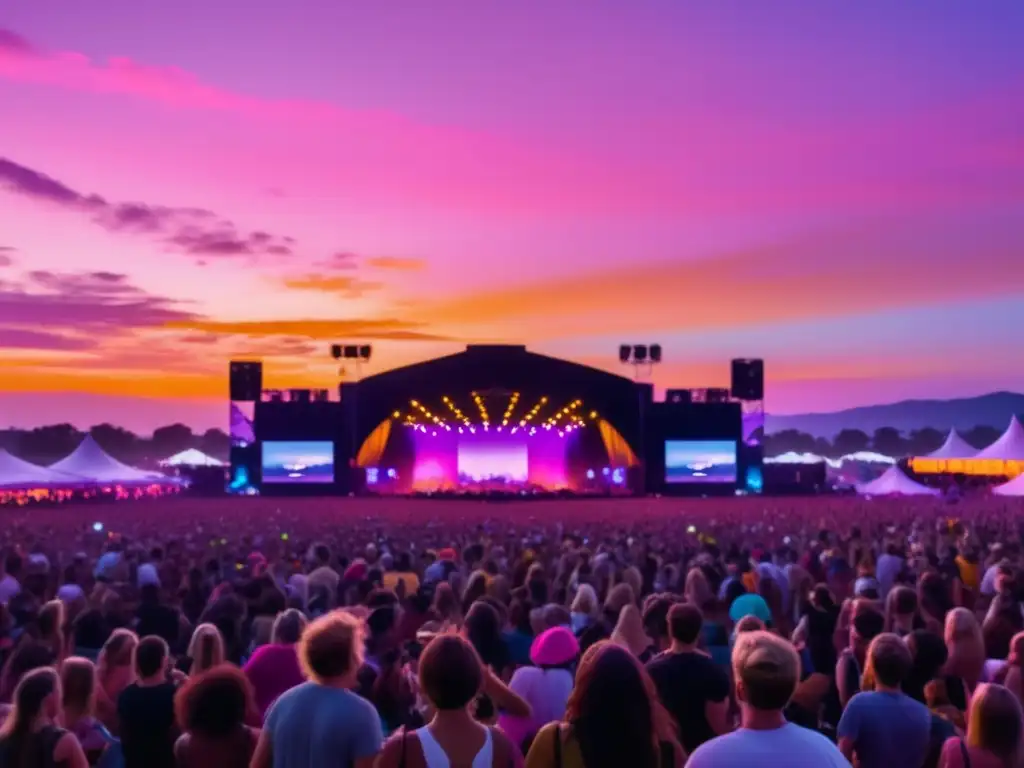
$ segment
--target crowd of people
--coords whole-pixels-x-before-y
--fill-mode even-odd
[[[1024,506],[1013,500],[858,499],[560,500],[498,504],[452,501],[265,499],[171,500],[12,512],[0,533],[4,573],[0,585],[0,768],[48,766],[123,768],[301,768],[327,766],[362,768],[694,768],[771,767],[1020,768],[1024,687]]]

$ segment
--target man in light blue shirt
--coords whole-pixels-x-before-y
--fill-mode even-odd
[[[861,768],[888,768],[895,766],[914,768],[923,765],[929,751],[932,722],[931,714],[927,708],[902,692],[901,687],[912,667],[912,658],[909,650],[902,640],[892,633],[877,635],[868,649],[869,664],[874,673],[875,689],[857,694],[850,699],[838,726],[839,745],[844,755],[852,761],[855,754]]]
[[[257,768],[371,768],[382,747],[383,739],[380,719],[373,705],[352,692],[363,660],[363,629],[360,621],[344,611],[334,611],[313,622],[303,632],[298,651],[301,666],[310,680],[282,694],[269,709],[251,766]]]

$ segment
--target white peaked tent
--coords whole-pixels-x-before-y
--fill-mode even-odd
[[[57,486],[66,487],[83,483],[82,479],[70,476],[64,473],[30,463],[14,456],[5,450],[0,449],[0,488],[13,489],[50,488]]]
[[[1009,425],[1001,437],[984,449],[978,452],[973,458],[1007,461],[1017,461],[1024,460],[1024,429],[1016,417],[1012,416]]]
[[[161,466],[178,467],[220,467],[225,466],[223,462],[196,449],[187,449],[160,462]]]
[[[993,488],[992,492],[997,495],[1004,496],[1015,496],[1020,497],[1024,496],[1024,474],[1021,474],[1008,482]]]
[[[925,458],[946,459],[962,459],[974,457],[979,451],[965,441],[959,434],[956,429],[951,429],[946,439],[940,448],[928,454]]]
[[[940,490],[923,485],[913,480],[905,474],[899,466],[893,466],[876,479],[870,482],[858,485],[857,490],[859,494],[871,496],[904,495],[928,495],[937,496],[941,494]]]
[[[132,484],[166,482],[167,478],[157,473],[146,472],[124,464],[108,455],[91,436],[87,435],[76,449],[70,455],[48,468],[54,471],[74,475],[91,482],[105,483]]]

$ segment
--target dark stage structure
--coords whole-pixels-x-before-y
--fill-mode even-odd
[[[487,496],[592,495],[728,495],[763,491],[763,363],[759,360],[733,360],[730,389],[668,390],[664,399],[656,401],[652,384],[509,345],[470,345],[463,352],[342,383],[337,390],[265,390],[260,361],[233,361],[230,365],[231,493],[272,495],[346,495],[350,494]],[[369,346],[333,347],[334,357],[353,358],[357,366],[370,360]],[[656,353],[660,363],[661,347],[652,346],[645,362]]]

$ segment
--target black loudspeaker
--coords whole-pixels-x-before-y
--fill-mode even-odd
[[[629,345],[620,345],[619,352],[619,356],[620,362],[625,363],[630,362],[632,354],[632,347]]]
[[[369,345],[362,345],[358,347],[359,358],[364,361],[368,361],[371,357],[372,347]]]
[[[250,361],[232,361],[229,365],[229,392],[231,401],[248,402],[255,402],[260,400],[262,388],[262,363]]]
[[[346,359],[354,359],[358,357],[358,347],[355,345],[345,345],[343,348],[343,357]]]
[[[651,363],[660,363],[662,360],[662,349],[660,344],[652,344],[649,348],[649,355]]]
[[[666,392],[666,402],[676,404],[683,404],[688,405],[692,403],[692,392],[688,389],[668,389]]]
[[[648,352],[648,347],[645,345],[634,345],[633,350],[634,360],[641,363],[647,360]]]
[[[760,359],[733,359],[731,366],[731,394],[733,398],[750,401],[759,401],[764,399],[764,362]]]
[[[343,354],[342,346],[339,344],[332,344],[330,348],[332,359],[341,359]]]

